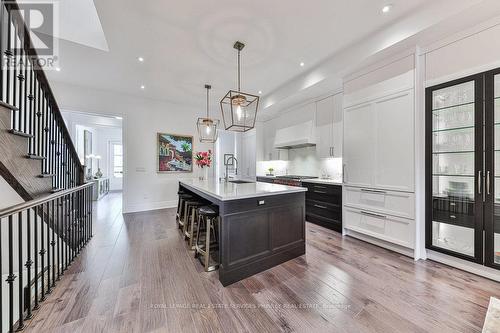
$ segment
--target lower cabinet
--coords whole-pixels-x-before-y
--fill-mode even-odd
[[[414,248],[415,230],[414,220],[410,219],[376,213],[358,209],[346,207],[345,210],[345,228],[398,245],[408,248]]]
[[[342,185],[332,185],[302,182],[302,186],[307,188],[306,197],[306,220],[339,232],[342,231]]]
[[[414,249],[415,245],[415,203],[414,193],[383,190],[379,189],[344,186],[344,228],[350,230],[394,244],[410,249]]]

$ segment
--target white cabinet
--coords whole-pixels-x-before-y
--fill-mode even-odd
[[[362,104],[345,109],[344,115],[344,155],[343,159],[344,167],[344,181],[346,184],[370,187],[373,183],[374,148],[373,137],[373,109],[371,104]]]
[[[342,116],[343,112],[342,107],[342,94],[340,93],[326,98],[316,102],[316,151],[318,158],[342,157]]]
[[[344,182],[348,185],[414,192],[414,107],[413,88],[368,102],[346,108],[344,112]]]
[[[256,130],[252,130],[243,134],[241,143],[242,147],[241,164],[238,171],[241,176],[249,178],[254,178],[256,175],[256,141],[257,139]]]

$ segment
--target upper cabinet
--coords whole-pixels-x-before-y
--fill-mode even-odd
[[[315,102],[316,104],[316,151],[318,158],[342,157],[342,140],[343,136],[342,111],[342,94],[340,93]]]
[[[347,97],[347,103],[344,113],[344,182],[349,185],[373,188],[412,192],[414,191],[414,107],[413,70],[400,76],[370,87],[366,90],[369,94],[358,93]]]

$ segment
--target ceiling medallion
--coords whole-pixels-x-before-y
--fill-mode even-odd
[[[224,96],[220,102],[223,120],[225,129],[228,130],[240,132],[245,132],[254,128],[255,124],[259,101],[259,96],[247,93],[241,91],[240,82],[241,82],[240,75],[240,56],[241,50],[246,46],[242,42],[236,41],[233,47],[238,51],[237,65],[238,69],[237,77],[238,87],[237,91],[231,90]]]

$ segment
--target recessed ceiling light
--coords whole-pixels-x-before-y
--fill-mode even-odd
[[[139,57],[137,58],[139,62],[144,62],[144,58],[143,57]]]
[[[262,91],[259,90],[258,93],[261,94],[262,94]]]
[[[383,14],[384,13],[387,13],[392,9],[393,5],[391,4],[387,4],[389,5],[385,5],[382,9]]]
[[[304,62],[300,62],[300,66],[303,67],[305,66]]]
[[[124,118],[120,116],[115,116],[115,119],[120,120],[122,120]]]
[[[61,68],[59,67],[54,68],[56,69],[56,71],[60,72],[61,70]]]
[[[143,91],[145,89],[145,85],[141,85],[140,89],[141,88]]]

